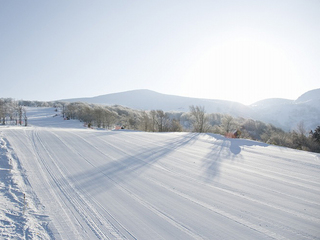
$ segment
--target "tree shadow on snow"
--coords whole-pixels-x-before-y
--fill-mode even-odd
[[[87,191],[94,195],[113,187],[117,184],[134,180],[133,176],[138,176],[158,161],[166,157],[166,156],[180,148],[192,143],[196,138],[197,134],[189,134],[182,137],[180,136],[169,141],[160,147],[158,146],[151,148],[146,148],[134,154],[125,153],[126,156],[119,159],[106,159],[107,163],[103,165],[95,166],[84,172],[74,175],[69,178],[77,188]]]
[[[206,134],[212,138],[212,150],[203,158],[203,162],[202,166],[205,170],[205,174],[204,178],[205,181],[210,182],[219,177],[220,173],[221,164],[225,161],[231,160],[231,161],[243,159],[242,158],[241,152],[244,147],[256,146],[260,146],[265,147],[269,144],[249,140],[243,139],[235,139],[227,138],[221,135],[215,134]]]

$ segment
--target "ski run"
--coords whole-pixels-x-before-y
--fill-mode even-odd
[[[6,125],[0,127],[0,239],[179,239],[320,239],[320,154],[295,150],[242,139],[228,139],[219,135],[191,133],[161,133],[139,132],[125,130],[113,131],[86,128],[76,120],[64,120],[59,116],[55,116],[54,108],[28,108],[29,127]]]

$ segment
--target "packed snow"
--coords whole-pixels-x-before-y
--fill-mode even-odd
[[[85,128],[82,123],[74,120],[65,120],[51,108],[28,108],[28,126],[0,126],[0,239],[320,239],[320,154],[305,152],[242,139],[228,139],[219,135],[191,133],[149,133],[124,130],[112,131]]]

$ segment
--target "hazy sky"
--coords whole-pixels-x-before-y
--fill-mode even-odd
[[[277,97],[295,99],[306,91],[320,87],[320,0],[180,0],[125,1],[89,0],[48,1],[0,0],[0,97],[30,100],[53,100],[78,97],[88,97],[137,89],[150,89],[161,93],[201,98],[232,100],[247,104],[267,98]]]

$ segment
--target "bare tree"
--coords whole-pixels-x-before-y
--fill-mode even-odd
[[[170,121],[170,131],[175,132],[182,132],[183,129],[180,123],[180,121],[174,118]]]
[[[224,131],[224,133],[227,133],[231,131],[234,125],[234,120],[232,116],[228,115],[226,115],[222,120],[222,128]]]
[[[104,112],[102,108],[103,107],[98,106],[100,107],[96,107],[94,110],[94,114],[95,122],[98,128],[101,128],[104,118]]]
[[[140,128],[141,130],[147,132],[150,128],[150,124],[151,126],[150,121],[151,123],[148,113],[144,111],[143,113],[142,111],[142,115],[140,123]]]
[[[154,110],[153,109],[150,113],[151,117],[151,124],[152,132],[155,132],[156,130],[156,120],[157,112]]]
[[[23,108],[22,106],[18,106],[17,108],[18,114],[18,118],[19,116],[18,121],[19,125],[23,124],[22,123]]]
[[[209,128],[208,123],[208,119],[205,113],[205,108],[200,106],[194,106],[192,105],[188,108],[190,108],[190,111],[192,118],[193,131],[201,133],[208,131]]]
[[[111,125],[115,124],[117,117],[118,119],[118,115],[117,113],[106,109],[105,116],[105,127],[109,129],[111,126]]]
[[[306,136],[306,132],[307,132],[305,129],[304,124],[302,121],[298,123],[296,129],[297,127],[297,131],[293,131],[292,134],[292,140],[294,147],[294,148],[299,149],[306,150],[308,149],[307,144],[308,146],[308,140]]]
[[[304,123],[303,121],[300,121],[297,125],[296,129],[297,127],[297,133],[301,136],[306,136],[307,132],[305,128]]]
[[[63,102],[61,103],[62,107],[62,110],[63,118],[65,118],[65,105],[67,105]]]
[[[2,124],[5,125],[5,116],[6,118],[5,104],[4,100],[0,99],[0,122],[2,118]]]
[[[26,126],[28,125],[27,120],[28,120],[27,116],[27,112],[25,106],[23,109],[23,115],[25,123],[25,127]]]
[[[158,129],[159,132],[165,132],[169,130],[168,123],[169,125],[169,118],[167,114],[162,110],[157,110],[156,113],[156,122]]]

